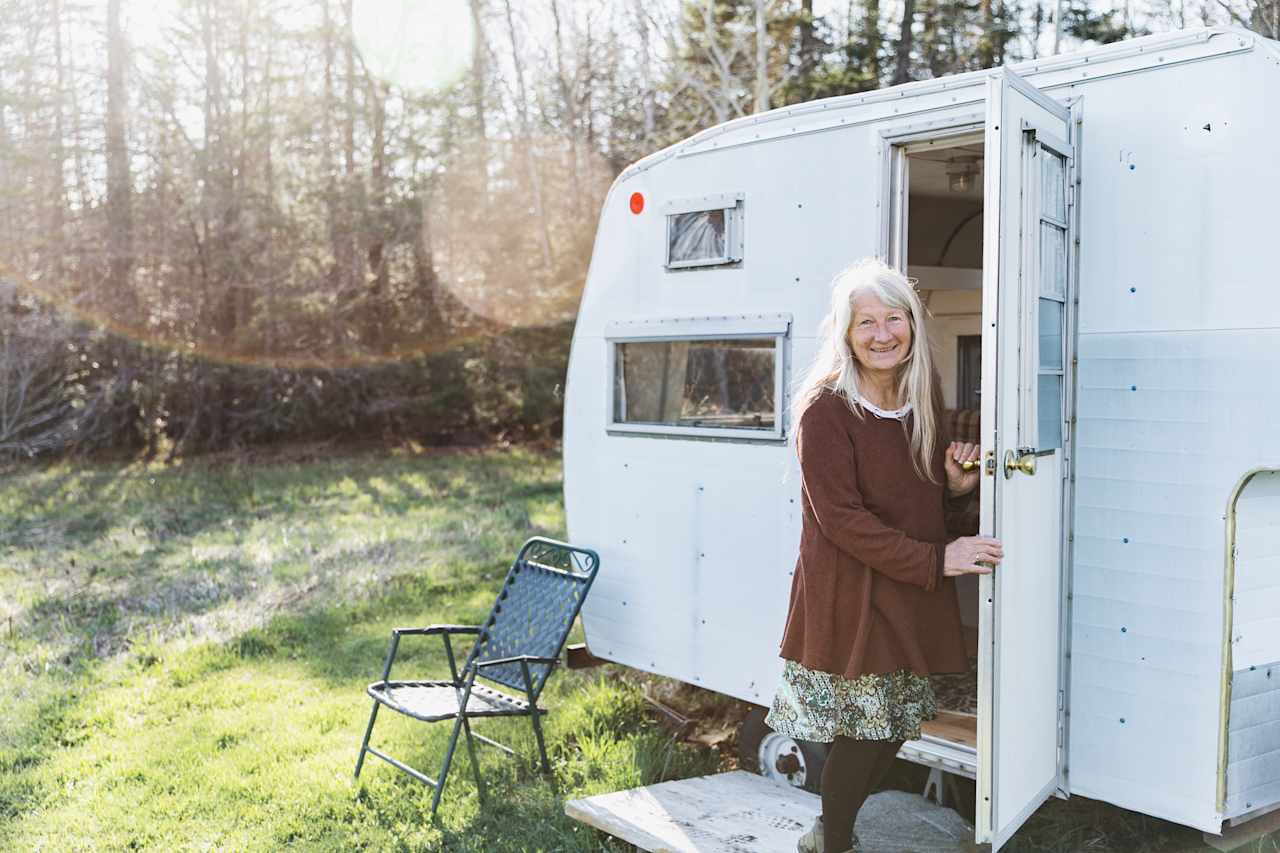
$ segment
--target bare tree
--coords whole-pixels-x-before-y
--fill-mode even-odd
[[[133,265],[131,180],[125,116],[128,109],[125,78],[128,61],[125,37],[121,24],[121,0],[107,0],[107,96],[106,125],[107,217],[109,272],[109,297],[113,309],[122,317],[132,320],[134,315],[130,282],[130,272]]]
[[[753,112],[760,113],[769,110],[770,83],[769,64],[768,33],[766,9],[766,0],[753,0],[755,40],[755,93]]]
[[[504,0],[505,14],[517,87],[516,115],[518,120],[525,162],[533,195],[534,211],[539,223],[540,246],[545,270],[550,270],[553,266],[551,241],[542,189],[542,182],[533,151],[534,140],[532,136],[528,111],[529,99],[526,88],[524,64],[517,36],[510,0]]]
[[[882,36],[880,28],[880,0],[866,0],[864,31],[864,37],[867,47],[867,72],[871,80],[878,84],[881,78],[881,71],[879,59],[879,50],[882,40]],[[987,4],[990,0],[980,0]]]

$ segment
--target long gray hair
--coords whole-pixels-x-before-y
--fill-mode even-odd
[[[856,401],[862,398],[857,363],[848,341],[854,300],[863,293],[872,293],[886,305],[908,313],[912,334],[911,350],[898,366],[897,387],[899,399],[905,398],[914,413],[908,434],[914,470],[920,477],[936,483],[932,462],[937,443],[941,440],[934,403],[937,392],[933,361],[925,320],[926,312],[911,282],[901,273],[877,259],[867,258],[850,265],[833,279],[830,307],[820,327],[818,352],[811,366],[794,387],[791,418],[793,440],[803,413],[824,389],[841,393],[854,414],[861,419],[865,414]]]

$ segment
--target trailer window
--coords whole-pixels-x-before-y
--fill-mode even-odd
[[[1063,444],[1065,335],[1068,264],[1067,241],[1068,229],[1065,191],[1067,176],[1065,159],[1042,145],[1039,150],[1041,174],[1041,210],[1039,219],[1040,291],[1037,303],[1038,322],[1037,433],[1036,447],[1041,450],[1061,448]]]
[[[727,210],[717,210],[675,214],[670,217],[668,229],[668,264],[722,263],[727,260],[726,229]]]
[[[665,265],[668,270],[716,266],[730,266],[742,261],[743,235],[742,221],[743,199],[741,192],[674,201],[668,204],[666,222],[666,252]]]
[[[686,432],[709,430],[768,437],[778,433],[779,339],[775,337],[618,342],[614,344],[614,387],[612,419],[614,426],[632,425]]]

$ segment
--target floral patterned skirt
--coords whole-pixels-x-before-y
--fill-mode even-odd
[[[936,701],[928,677],[904,669],[886,674],[867,674],[851,679],[839,675],[809,669],[796,662],[787,659],[780,683],[765,721],[774,731],[797,739],[828,743],[837,735],[863,740],[907,740],[919,738],[921,721],[937,717]]]

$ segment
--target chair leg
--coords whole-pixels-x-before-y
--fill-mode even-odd
[[[540,725],[539,716],[535,709],[531,715],[531,720],[539,750],[543,773],[549,778],[552,778],[551,770],[546,752],[543,735]]]
[[[483,784],[477,755],[474,745],[471,729],[469,723],[464,716],[462,722],[467,741],[467,745],[476,780],[478,796],[481,805],[483,806],[485,802],[485,792]]]
[[[361,771],[371,735],[376,719],[378,713],[379,705],[378,701],[373,701],[372,705],[372,709],[354,770],[354,778],[358,779]]]
[[[456,719],[447,749],[440,775],[434,788],[430,814],[430,819],[434,820],[436,813],[445,785],[458,738],[465,718],[460,714]]]

